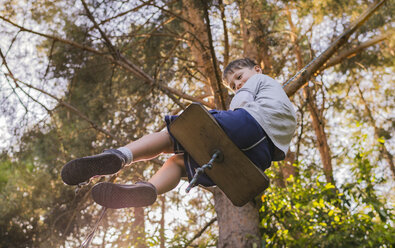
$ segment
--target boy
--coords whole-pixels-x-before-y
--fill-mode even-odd
[[[229,137],[249,158],[257,166],[264,171],[271,165],[271,161],[276,161],[284,159],[296,126],[296,119],[292,104],[278,82],[263,74],[261,68],[252,60],[246,58],[233,61],[224,69],[223,78],[230,88],[236,92],[228,111],[211,110],[210,112]],[[151,159],[163,153],[174,153],[148,182],[140,182],[130,185],[124,185],[105,182],[97,184],[92,188],[92,196],[95,202],[103,206],[111,208],[138,207],[147,206],[154,203],[158,194],[166,193],[176,187],[182,177],[187,175],[190,181],[199,166],[167,130],[161,132],[149,134],[121,148],[107,150],[97,155],[72,160],[63,167],[61,174],[63,181],[70,185],[77,185],[86,181],[95,176],[113,174],[132,162],[142,161]],[[197,183],[206,186],[215,185],[208,176],[204,174],[198,179]],[[168,126],[178,116],[166,116],[165,120]]]

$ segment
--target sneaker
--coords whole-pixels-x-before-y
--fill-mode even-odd
[[[92,196],[94,201],[100,205],[105,207],[114,209],[134,207],[143,207],[151,205],[156,201],[157,196],[157,192],[155,186],[150,183],[146,182],[138,182],[135,184],[129,185],[115,184],[106,182],[102,182],[95,185],[92,189]]]
[[[81,183],[85,182],[96,176],[109,175],[113,174],[119,171],[125,164],[126,159],[124,155],[119,151],[115,149],[107,150],[100,154],[81,158],[76,159],[69,162],[62,168],[61,175],[62,179],[66,184],[71,185],[77,185]]]

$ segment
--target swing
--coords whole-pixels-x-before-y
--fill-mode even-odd
[[[187,109],[172,122],[169,128],[172,134],[191,156],[202,168],[197,169],[195,175],[187,189],[187,193],[195,185],[197,177],[204,171],[212,180],[225,194],[231,201],[236,206],[240,207],[246,204],[255,197],[264,191],[269,185],[269,178],[257,167],[248,158],[229,138],[222,129],[211,114],[200,104],[196,103],[192,103]]]

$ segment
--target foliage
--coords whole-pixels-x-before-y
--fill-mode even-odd
[[[383,183],[384,178],[376,176],[374,172],[374,161],[369,160],[372,151],[364,151],[361,147],[356,152],[352,165],[352,176],[347,176],[347,182],[338,187],[324,181],[319,177],[312,177],[307,170],[300,170],[298,175],[287,178],[287,187],[281,187],[272,186],[262,196],[262,206],[260,210],[263,239],[267,247],[392,247],[395,241],[394,228],[395,215],[393,206],[377,193],[376,188]],[[293,164],[300,168],[304,167],[303,163],[299,165]]]

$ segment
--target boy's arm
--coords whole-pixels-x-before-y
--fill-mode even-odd
[[[248,103],[254,101],[254,98],[253,93],[246,89],[241,88],[237,93],[236,93],[232,100],[230,104],[230,110],[234,110],[238,108],[241,108]]]

